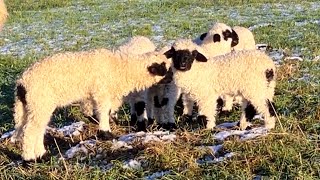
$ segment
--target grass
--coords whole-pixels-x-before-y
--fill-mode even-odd
[[[274,49],[270,54],[277,51],[285,51],[286,56],[300,56],[304,61],[287,60],[283,57],[273,57],[280,64],[278,68],[278,80],[275,99],[280,122],[268,136],[244,142],[235,137],[231,137],[223,142],[223,153],[232,152],[236,154],[232,158],[216,164],[197,164],[196,160],[211,153],[199,147],[206,145],[213,145],[218,143],[213,137],[212,133],[204,130],[191,128],[179,121],[183,129],[176,132],[177,138],[175,142],[142,144],[137,141],[132,150],[111,150],[109,141],[101,141],[91,155],[81,156],[63,162],[59,160],[58,146],[62,153],[76,143],[69,140],[57,140],[58,147],[50,136],[46,145],[51,156],[47,161],[33,164],[28,167],[11,163],[18,161],[21,149],[7,140],[0,142],[0,179],[140,179],[155,172],[169,170],[168,174],[161,179],[251,179],[255,178],[266,179],[320,179],[320,93],[319,89],[320,79],[320,61],[313,60],[320,55],[319,43],[320,39],[319,21],[320,17],[320,3],[316,1],[283,0],[279,1],[254,0],[240,1],[206,1],[185,0],[171,1],[113,1],[93,0],[68,1],[56,0],[38,1],[6,0],[10,17],[0,36],[0,134],[13,128],[12,114],[14,87],[15,79],[33,62],[48,55],[68,51],[77,51],[103,47],[110,48],[120,45],[129,37],[135,35],[143,35],[149,37],[160,46],[167,44],[178,38],[194,38],[207,30],[213,22],[219,21],[232,25],[240,25],[254,28],[256,43],[266,43]],[[96,132],[96,126],[83,117],[76,105],[56,111],[51,125],[60,127],[70,122],[82,120],[86,121],[89,128],[84,140]],[[146,163],[139,169],[125,169],[122,162],[129,159],[139,159]],[[122,135],[128,131],[128,127],[124,126],[112,126],[116,135]],[[125,105],[120,111],[120,119],[124,125],[128,117],[128,110]],[[230,117],[220,117],[219,122],[234,120],[239,117],[239,112],[234,112]],[[103,166],[109,163],[113,164],[112,168],[104,171]],[[96,156],[100,153],[104,154],[103,158]]]

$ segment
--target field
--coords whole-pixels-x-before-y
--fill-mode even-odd
[[[214,1],[206,0],[161,0],[122,0],[118,1],[108,0],[5,0],[10,15],[0,35],[0,136],[13,130],[13,100],[15,80],[30,64],[42,58],[59,52],[88,50],[98,48],[115,48],[134,35],[147,36],[160,47],[171,43],[178,38],[195,38],[207,30],[215,22],[223,22],[232,26],[239,25],[247,27],[253,31],[257,44],[268,44],[267,52],[277,64],[277,84],[275,98],[277,113],[276,128],[268,132],[262,130],[255,138],[249,138],[232,128],[219,127],[212,131],[202,129],[196,124],[186,124],[177,117],[180,129],[173,133],[156,131],[152,133],[134,133],[133,129],[127,126],[129,117],[128,107],[124,105],[119,111],[119,124],[112,124],[112,129],[118,138],[112,141],[102,141],[95,138],[97,126],[82,115],[77,104],[56,111],[49,126],[45,144],[49,156],[42,161],[26,165],[21,162],[21,150],[18,144],[13,144],[4,135],[0,139],[0,179],[174,179],[320,179],[320,1],[277,0],[218,0]],[[218,123],[235,122],[239,119],[239,112],[236,108],[231,115],[218,117]],[[78,125],[78,130],[71,131],[71,136],[66,129],[65,125]],[[217,134],[224,132],[237,133],[220,140]],[[252,125],[258,129],[264,123],[257,118]],[[74,153],[70,152],[73,146]]]

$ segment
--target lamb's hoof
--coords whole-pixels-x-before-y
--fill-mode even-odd
[[[97,133],[97,138],[103,140],[111,140],[115,138],[115,136],[109,131],[105,131],[99,130]]]
[[[147,130],[146,129],[146,125],[145,121],[138,121],[137,124],[137,132],[143,131],[146,132]]]
[[[206,116],[205,115],[201,115],[197,117],[197,121],[200,126],[203,127],[207,127],[207,123],[208,121]]]
[[[183,121],[189,124],[191,124],[193,122],[192,117],[192,115],[189,115],[185,114],[181,117],[182,121]]]
[[[25,168],[31,168],[31,166],[35,163],[42,163],[49,162],[51,158],[49,154],[46,151],[46,154],[45,152],[43,156],[42,154],[42,156],[35,159],[31,159],[25,160],[22,158],[22,163],[21,165]]]
[[[172,123],[168,122],[170,123],[163,124],[163,128],[172,132],[173,130],[174,132],[177,128],[177,127],[176,123]]]
[[[132,114],[130,120],[130,126],[132,126],[136,125],[137,121],[137,115],[136,114]]]
[[[237,126],[238,126],[240,130],[251,130],[252,128],[253,127],[249,124],[251,123],[244,122],[246,123],[241,123],[240,120],[237,124]]]
[[[148,120],[148,125],[152,125],[154,123],[155,119],[151,118],[148,118],[147,122]]]

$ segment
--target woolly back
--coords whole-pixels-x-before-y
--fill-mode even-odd
[[[126,43],[122,45],[118,48],[117,52],[133,54],[141,54],[150,52],[155,51],[156,47],[154,43],[148,38],[143,36],[134,36]]]

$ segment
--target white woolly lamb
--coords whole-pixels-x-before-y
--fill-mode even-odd
[[[111,111],[119,108],[123,101],[123,97],[128,95],[133,90],[143,90],[162,80],[171,63],[162,55],[151,53],[140,55],[132,55],[128,54],[114,53],[106,49],[100,49],[91,51],[57,54],[36,63],[26,70],[17,81],[16,86],[16,91],[14,113],[15,126],[16,130],[12,140],[20,140],[22,137],[22,156],[24,160],[33,160],[41,156],[46,152],[43,144],[45,129],[49,121],[53,111],[58,107],[65,106],[73,102],[89,99],[93,99],[99,122],[99,128],[101,132],[110,133],[109,116]]]
[[[231,29],[232,38],[231,49],[233,51],[248,50],[252,50],[256,49],[256,46],[253,34],[250,30],[244,27],[236,26],[232,28],[227,25],[223,23],[216,23],[207,33],[203,33],[198,39],[197,44],[208,49],[212,50],[216,49],[217,42],[221,41],[221,36],[222,32],[226,32],[226,29],[229,30]],[[241,97],[234,97],[226,95],[224,95],[221,97],[224,101],[224,105],[222,109],[222,110],[227,111],[228,111],[232,110],[233,104],[236,103],[240,103],[240,105],[242,101]],[[214,57],[209,54],[208,58],[209,57]],[[189,111],[189,116],[190,114],[190,109]],[[207,48],[210,47],[212,48]]]
[[[275,84],[275,73],[276,71],[274,63],[271,58],[264,53],[257,50],[245,50],[227,54],[207,59],[202,53],[202,49],[190,40],[177,40],[170,50],[165,53],[167,58],[172,58],[172,67],[174,74],[174,80],[178,87],[182,88],[182,91],[187,93],[196,101],[199,106],[199,114],[198,119],[205,121],[208,120],[207,128],[211,129],[216,126],[215,119],[217,103],[216,102],[220,95],[241,96],[245,100],[244,102],[250,103],[252,107],[248,104],[242,107],[242,113],[240,123],[240,128],[244,130],[247,126],[246,120],[247,108],[253,107],[264,116],[265,122],[265,127],[270,129],[275,127],[275,113],[273,110],[273,100]]]

